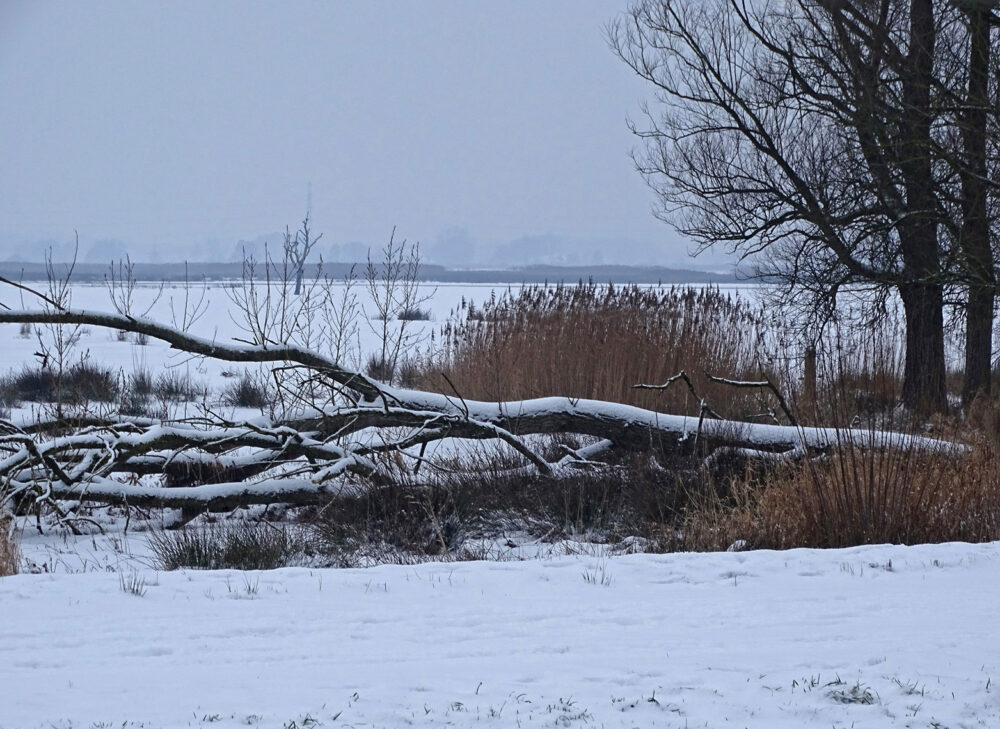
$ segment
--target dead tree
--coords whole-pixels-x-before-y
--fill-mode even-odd
[[[852,442],[860,446],[958,452],[962,446],[906,434],[843,430],[755,424],[666,414],[610,402],[555,397],[513,402],[485,402],[397,387],[374,380],[316,352],[293,345],[232,343],[205,339],[145,318],[51,306],[36,310],[0,310],[0,322],[95,326],[127,331],[163,341],[183,353],[233,362],[266,363],[275,369],[298,368],[308,372],[310,384],[327,389],[329,396],[313,402],[295,398],[277,415],[235,421],[209,411],[198,417],[176,421],[116,416],[63,416],[49,422],[18,423],[0,420],[0,480],[9,499],[35,499],[72,521],[74,507],[84,503],[113,503],[144,507],[167,506],[192,510],[227,510],[251,504],[308,504],[393,481],[434,480],[435,465],[422,469],[424,445],[456,437],[492,443],[515,454],[523,464],[514,471],[559,478],[583,468],[604,468],[616,452],[656,450],[710,459],[727,449],[738,449],[742,456],[769,461],[786,459]],[[575,434],[589,437],[589,445],[565,452],[554,460],[541,456],[535,436],[541,434]],[[184,471],[187,485],[168,487],[163,476]]]

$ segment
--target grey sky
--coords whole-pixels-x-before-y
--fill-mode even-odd
[[[52,2],[0,0],[0,240],[20,247],[46,237],[65,242],[77,228],[85,244],[102,238],[123,240],[137,258],[225,258],[236,242],[293,225],[304,215],[310,184],[314,222],[326,242],[379,244],[395,225],[402,236],[442,250],[474,244],[485,250],[528,236],[520,248],[582,240],[607,249],[604,263],[655,250],[661,263],[681,262],[685,245],[649,212],[652,198],[627,156],[634,143],[624,123],[647,91],[609,51],[602,28],[626,3],[614,0],[566,0],[482,2]]]

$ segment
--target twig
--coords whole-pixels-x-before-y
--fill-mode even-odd
[[[700,413],[699,418],[703,419],[706,414],[711,418],[717,420],[723,420],[724,418],[713,410],[707,403],[706,399],[700,396],[697,392],[691,379],[685,371],[681,370],[676,374],[667,379],[662,385],[636,384],[631,387],[635,389],[665,390],[679,380],[685,382],[692,395],[700,404]]]
[[[781,409],[792,426],[798,426],[798,422],[789,408],[785,399],[779,390],[769,378],[763,381],[740,381],[716,376],[706,373],[706,377],[711,381],[730,386],[740,388],[765,388],[770,390],[775,396]]]

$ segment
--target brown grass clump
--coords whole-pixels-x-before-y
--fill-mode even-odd
[[[18,548],[11,531],[10,519],[0,516],[0,577],[17,574],[19,570],[20,556]]]
[[[697,414],[701,405],[683,382],[676,382],[667,391],[633,389],[636,384],[660,384],[683,369],[691,377],[699,397],[728,418],[750,418],[774,406],[768,392],[743,390],[708,381],[705,373],[740,379],[776,378],[765,352],[779,350],[766,341],[774,329],[761,309],[714,289],[617,287],[586,284],[571,286],[528,286],[479,307],[468,305],[461,320],[448,326],[443,333],[444,353],[425,373],[423,387],[476,400],[508,400],[552,396],[608,400],[663,411]]]
[[[786,466],[764,484],[748,479],[738,480],[726,496],[709,495],[687,514],[683,527],[685,550],[725,550],[735,543],[744,548],[844,547],[865,544],[888,543],[915,544],[954,541],[983,542],[1000,538],[1000,472],[995,465],[998,452],[994,444],[979,438],[969,453],[929,454],[906,450],[883,450],[846,443],[826,457]]]
[[[482,452],[470,455],[433,485],[401,482],[375,487],[358,494],[333,496],[312,521],[328,554],[336,555],[341,566],[395,561],[400,558],[460,557],[474,541],[527,537],[544,543],[568,538],[620,545],[626,537],[640,537],[656,549],[683,506],[684,493],[670,473],[666,473],[647,458],[637,454],[625,454],[613,468],[596,471],[582,470],[570,477],[554,479],[513,469],[518,463],[510,454]],[[546,439],[543,450],[558,448],[557,439]]]

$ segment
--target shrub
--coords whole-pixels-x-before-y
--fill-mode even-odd
[[[182,568],[259,570],[274,569],[300,563],[315,550],[309,534],[305,529],[291,525],[277,525],[266,522],[233,521],[202,526],[190,526],[174,531],[159,531],[149,534],[149,545],[160,567],[166,570],[173,570]]]
[[[249,372],[245,372],[223,390],[221,398],[223,403],[231,407],[258,408],[266,408],[271,402],[267,389],[263,383],[255,378]]]
[[[684,549],[703,550],[725,549],[738,541],[750,548],[839,547],[888,542],[908,544],[959,541],[979,542],[1000,539],[1000,472],[995,468],[997,449],[982,439],[969,454],[927,454],[908,449],[878,449],[845,442],[830,456],[785,467],[775,478],[762,482],[747,479],[737,482],[726,497],[709,492],[697,509],[691,509],[682,528]]]

